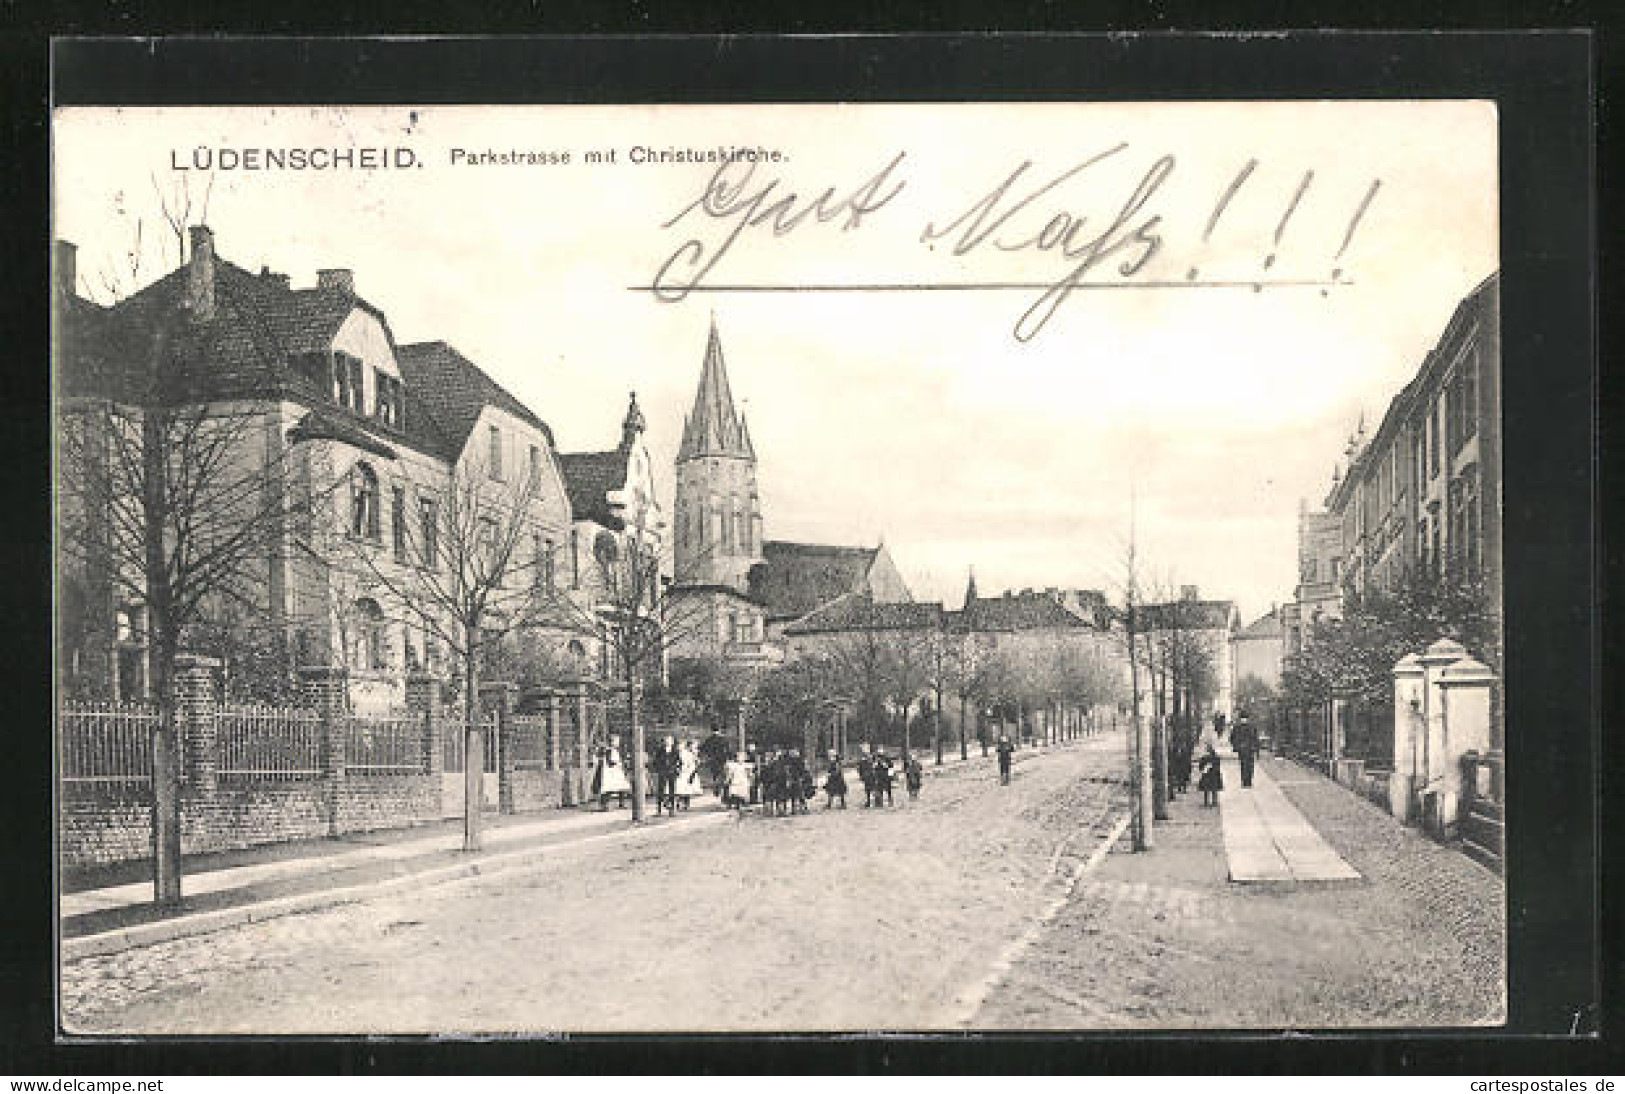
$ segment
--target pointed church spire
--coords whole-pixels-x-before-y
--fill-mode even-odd
[[[637,402],[635,392],[631,392],[628,410],[623,425],[622,450],[630,450],[636,441],[637,435],[644,432],[646,428],[645,419]]]
[[[977,586],[974,574],[974,567],[969,567],[968,572],[968,579],[964,599],[963,610],[970,610],[978,598]]]
[[[704,455],[718,455],[754,457],[731,396],[719,334],[713,314],[700,380],[693,407],[686,422],[678,456],[679,460]]]

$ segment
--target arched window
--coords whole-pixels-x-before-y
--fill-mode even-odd
[[[352,472],[352,505],[349,531],[352,535],[376,540],[380,538],[380,517],[379,488],[377,475],[369,465],[358,461]]]
[[[376,601],[364,597],[355,601],[354,612],[356,625],[355,652],[354,662],[358,666],[381,671],[387,667],[387,639],[383,613]]]

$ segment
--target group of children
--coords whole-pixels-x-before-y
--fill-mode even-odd
[[[780,816],[807,812],[816,791],[813,776],[797,749],[779,750],[760,755],[751,747],[726,764],[717,790],[724,806],[742,814],[747,806],[761,804],[764,814]],[[865,808],[894,805],[894,787],[899,768],[910,797],[917,799],[923,782],[923,769],[918,760],[907,753],[896,763],[880,748],[872,750],[864,745],[857,764],[857,773],[865,792]],[[846,808],[847,785],[844,764],[837,750],[827,752],[822,788],[826,795],[825,808]]]

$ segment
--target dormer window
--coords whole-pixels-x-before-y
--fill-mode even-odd
[[[359,414],[364,413],[364,385],[361,359],[337,350],[333,355],[334,365],[334,397],[338,405]]]
[[[403,386],[401,380],[380,370],[375,370],[375,417],[383,424],[392,428],[400,428],[403,420]]]

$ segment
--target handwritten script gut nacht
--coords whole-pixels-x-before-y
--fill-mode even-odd
[[[171,148],[171,168],[176,171],[249,171],[280,170],[301,171],[410,169],[421,165],[414,150],[406,147],[214,147],[201,145],[188,150]]]

